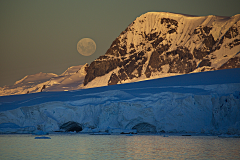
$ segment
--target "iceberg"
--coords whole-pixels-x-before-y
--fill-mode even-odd
[[[119,133],[124,132],[135,133],[182,133],[187,134],[194,133],[240,135],[240,68],[236,69],[222,70],[190,74],[125,84],[73,91],[63,92],[46,92],[23,95],[16,95],[0,97],[0,133],[35,133],[39,131],[48,132],[66,132],[93,133]]]
[[[44,137],[36,137],[33,139],[50,139],[52,138],[48,137],[42,136]]]

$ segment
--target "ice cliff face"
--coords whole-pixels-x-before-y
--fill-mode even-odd
[[[12,96],[0,98],[0,133],[33,133],[41,130],[46,132],[57,131],[71,131],[94,132],[104,131],[117,132],[121,132],[125,130],[137,130],[138,133],[143,132],[149,132],[153,133],[160,132],[177,132],[200,133],[223,134],[240,134],[240,84],[239,69],[235,70],[205,72],[166,78],[147,81],[128,84],[115,85],[106,87],[68,92],[49,93],[45,92],[36,94]],[[231,72],[231,74],[226,73]]]
[[[240,134],[240,107],[239,94],[231,94],[231,92],[223,96],[218,96],[209,94],[205,95],[196,95],[189,93],[183,93],[165,92],[145,95],[144,98],[134,97],[122,91],[111,91],[109,92],[103,92],[95,94],[96,97],[83,99],[75,101],[61,102],[51,102],[30,106],[22,107],[8,111],[0,112],[0,131],[2,133],[27,133],[36,132],[36,130],[42,130],[46,132],[57,131],[65,131],[62,126],[68,123],[74,125],[75,129],[70,128],[66,131],[80,131],[83,129],[88,129],[88,132],[121,129],[121,130],[128,129],[135,129],[139,132],[149,132],[153,133],[160,132],[186,132],[190,133],[235,134]],[[225,88],[225,92],[230,90],[235,91],[240,89],[240,85],[232,84],[227,85],[197,86],[186,87],[189,89],[206,89],[215,92],[217,88]],[[8,127],[1,127],[7,124],[13,124],[19,126],[14,128]],[[119,97],[123,97],[121,96],[132,97],[128,99],[119,101]]]
[[[240,68],[240,15],[236,15],[232,17],[225,17],[213,16],[199,17],[163,12],[149,12],[139,17],[128,26],[113,42],[111,46],[107,51],[105,55],[101,56],[90,64],[84,83],[85,87],[92,87],[124,83],[142,80],[169,76],[173,75],[222,69],[235,68]],[[102,83],[96,83],[100,81]]]

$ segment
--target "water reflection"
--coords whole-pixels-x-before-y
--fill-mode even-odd
[[[57,135],[50,135],[51,139],[34,139],[34,136],[30,135],[0,135],[0,159],[240,159],[240,138],[232,138],[204,137],[188,137],[174,136],[164,137],[157,135],[136,135],[132,136],[118,135],[101,135],[61,134]]]

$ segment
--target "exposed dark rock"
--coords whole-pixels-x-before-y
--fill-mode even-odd
[[[171,52],[167,52],[167,55],[175,56],[176,58],[169,62],[170,68],[168,72],[171,73],[187,73],[191,72],[196,69],[196,64],[194,60],[193,62],[193,56],[187,48],[180,47],[176,50]],[[177,54],[177,58],[176,56]]]
[[[193,33],[195,34],[199,34],[201,37],[209,35],[210,31],[211,31],[212,27],[204,26],[205,27],[200,26],[196,28]]]
[[[124,47],[123,49],[120,45],[120,41],[117,37],[112,43],[110,47],[107,51],[105,55],[113,55],[118,57],[121,51],[122,54],[126,54],[124,51]]]
[[[213,27],[204,26],[206,27],[203,27],[204,32],[207,34],[209,34],[212,28]]]
[[[161,52],[157,52],[156,50],[154,51],[153,51],[150,59],[149,64],[147,68],[145,73],[148,78],[150,77],[151,73],[151,71],[156,71],[160,71],[161,66],[165,64],[166,64],[163,60],[163,56],[159,56],[163,53]],[[146,72],[150,72],[150,74],[148,73]],[[151,70],[150,69],[151,67]]]
[[[187,60],[193,59],[193,56],[187,48],[179,47],[180,48],[176,48],[178,49],[170,52],[165,53],[168,55],[166,56],[174,56],[178,55],[178,56],[181,61],[184,60],[186,61]]]
[[[207,66],[211,66],[211,63],[209,59],[204,59],[200,62],[199,67]]]
[[[148,13],[138,18],[127,27],[112,43],[106,53],[95,60],[90,65],[85,67],[86,75],[83,83],[85,86],[90,82],[101,76],[105,84],[111,85],[120,83],[124,83],[131,79],[131,82],[137,81],[143,78],[153,78],[162,77],[160,73],[188,73],[194,71],[207,71],[212,70],[234,68],[239,67],[239,58],[231,56],[239,52],[240,42],[240,26],[239,15],[232,17],[222,17],[214,16],[206,17],[199,21],[199,17],[191,17],[169,13],[153,13]],[[35,81],[30,83],[24,80],[17,83],[12,86],[3,87],[1,94],[6,96],[6,93],[16,94],[23,93],[33,93],[41,91],[49,91],[49,85],[37,87],[38,84],[48,81],[47,77],[46,80]],[[82,80],[80,77],[77,89],[82,85]],[[104,79],[108,73],[112,73],[109,79]],[[57,88],[63,85],[53,85]],[[194,70],[198,67],[201,67],[201,69]],[[53,75],[51,81],[55,79]],[[92,87],[90,84],[86,87]],[[214,66],[222,66],[217,68]],[[19,92],[15,90],[17,87]],[[174,19],[177,15],[177,20]],[[74,81],[74,86],[77,84]],[[70,87],[73,89],[76,87]]]
[[[199,28],[194,29],[194,32],[192,33],[197,34],[201,33],[201,30]]]
[[[131,79],[136,77],[140,77],[142,73],[142,69],[143,65],[147,60],[148,59],[144,56],[144,52],[139,52],[141,53],[136,53],[130,56],[129,59],[124,60],[121,66],[124,68],[121,68],[118,72],[118,76],[111,77],[112,80],[112,78],[116,79],[110,82],[113,82],[110,84],[117,84],[119,82],[123,81],[127,79]]]
[[[234,25],[230,27],[228,31],[225,33],[223,37],[221,37],[219,41],[217,47],[216,45],[215,50],[219,50],[222,46],[223,43],[225,39],[231,39],[237,37],[239,34],[239,32],[237,28],[237,24],[235,23]],[[233,48],[235,46],[240,44],[239,39],[235,39],[235,40],[227,45],[231,48]]]
[[[132,43],[131,42],[130,48],[134,48],[134,44]]]
[[[114,73],[113,72],[108,82],[108,85],[112,85],[117,84],[120,80],[118,76]]]
[[[108,85],[112,85],[125,80],[127,79],[131,79],[136,77],[140,77],[142,73],[142,69],[143,65],[147,60],[147,59],[144,55],[146,54],[143,52],[136,53],[136,50],[134,50],[134,51],[129,58],[121,58],[121,60],[117,59],[119,61],[113,65],[111,69],[117,65],[120,67],[123,67],[117,72],[119,73],[113,73],[110,77],[109,82],[108,80]],[[89,77],[91,78],[95,77],[92,75],[96,74],[96,70],[99,70],[96,68],[94,74],[91,74],[91,72],[87,72],[89,73]],[[99,65],[99,69],[100,68],[107,68],[103,66],[104,61],[101,62],[101,67]],[[92,63],[90,66],[91,67]],[[88,75],[87,73],[87,75],[86,78]],[[107,73],[106,71],[105,73]]]
[[[178,22],[175,20],[168,18],[162,18],[161,20],[161,24],[162,24],[166,25],[166,28],[170,29],[166,32],[169,34],[171,34],[175,32],[177,33]]]
[[[138,133],[156,133],[156,126],[152,125],[148,123],[142,122],[144,123],[140,123],[134,126],[132,129],[136,129]]]
[[[132,54],[136,52],[136,50],[134,49],[132,50],[128,53]]]
[[[128,79],[128,77],[124,69],[122,68],[121,68],[118,73],[119,75],[118,76],[120,80],[124,80]],[[116,82],[116,84],[117,84],[117,83]]]
[[[102,76],[108,73],[119,66],[120,62],[120,60],[118,59],[110,59],[106,61],[93,61],[90,65],[86,76],[84,80],[84,85],[85,85],[89,82],[93,80],[95,78],[99,76]]]
[[[87,74],[89,67],[89,66],[90,65],[86,64],[84,69]],[[76,71],[77,74],[80,70],[77,70],[79,71]]]
[[[206,49],[212,50],[213,46],[216,42],[213,37],[211,33],[209,36],[205,36],[204,39],[203,44],[206,44],[204,45],[208,48]]]
[[[205,44],[205,47],[198,49],[204,51],[209,50],[211,51],[212,50],[214,45],[216,42],[213,37],[211,33],[210,35],[210,32],[212,28],[213,27],[203,26],[205,27],[199,26],[201,27],[197,27],[194,31],[193,33],[198,35],[202,40],[203,38],[203,42],[201,43]]]
[[[141,75],[142,65],[145,63],[146,59],[146,58],[142,56],[144,56],[144,52],[139,52],[141,53],[134,54],[130,56],[130,60],[129,63],[124,66],[126,74],[127,74],[130,79],[134,78],[135,77],[140,77]],[[136,68],[138,71],[137,75],[135,74],[131,74],[133,73]]]
[[[201,50],[202,49],[198,49],[194,48],[193,54],[195,58],[202,60],[205,56],[209,54],[209,52]]]
[[[240,45],[240,39],[235,39],[235,40],[227,45],[231,48],[233,48],[235,46]]]
[[[171,34],[177,31],[175,30],[177,29],[172,29],[167,32],[170,34]]]
[[[219,50],[221,47],[223,43],[224,39],[224,37],[221,37],[221,38],[214,50]]]
[[[138,21],[142,24],[144,21],[145,20],[140,20]]]
[[[179,59],[175,58],[170,64],[170,68],[168,72],[169,73],[183,73],[185,74],[191,72],[196,69],[196,62],[194,61],[180,61]]]
[[[151,41],[157,38],[158,33],[156,32],[154,33],[146,35],[145,33],[145,36],[148,41]]]
[[[202,67],[207,66],[201,70],[209,70],[211,67],[211,62],[218,58],[213,52],[222,48],[220,47],[232,48],[240,45],[240,40],[237,36],[239,35],[239,31],[237,22],[230,27],[228,31],[221,37],[213,37],[212,30],[216,27],[213,23],[206,26],[202,23],[196,28],[190,28],[194,26],[188,25],[189,30],[185,31],[181,31],[181,33],[177,33],[179,24],[184,25],[183,22],[179,22],[171,18],[160,18],[156,21],[161,23],[160,27],[165,29],[159,30],[155,25],[149,24],[145,24],[150,22],[146,18],[137,20],[142,26],[134,26],[135,22],[131,23],[120,35],[119,37],[114,40],[104,56],[101,56],[96,60],[90,64],[84,81],[84,85],[93,80],[94,78],[105,75],[118,67],[120,68],[117,72],[113,73],[108,81],[108,85],[111,85],[119,83],[124,83],[123,81],[140,77],[145,74],[148,79],[154,72],[162,72],[173,73],[189,73],[193,71],[198,67]],[[128,42],[129,34],[134,34],[130,36],[139,35],[135,37],[141,37],[141,41]],[[175,45],[171,43],[177,38],[171,34],[182,34],[177,41]],[[142,30],[146,26],[155,26],[152,28],[147,28],[146,30]],[[232,39],[230,38],[235,38],[230,41],[228,40],[228,44],[225,43],[226,39]],[[147,66],[145,71],[143,71],[143,66]],[[229,61],[229,63],[234,63],[237,61]],[[201,61],[197,67],[197,63],[199,60]],[[192,51],[192,45],[194,48]]]
[[[193,56],[187,48],[180,47],[173,51],[167,53],[163,55],[163,51],[169,47],[167,47],[163,50],[160,48],[152,53],[150,60],[145,73],[147,78],[149,78],[150,77],[152,72],[162,71],[161,66],[168,64],[169,64],[170,67],[168,72],[171,73],[188,73],[196,69],[196,64],[193,60]]]
[[[220,67],[217,69],[227,69],[236,68],[240,68],[240,57],[235,57],[230,59]]]
[[[41,90],[41,92],[46,88],[46,84],[45,86],[44,84]]]
[[[161,71],[161,66],[167,64],[168,62],[169,61],[164,61],[164,56],[162,56],[163,52],[168,50],[170,46],[168,45],[160,45],[162,46],[156,49],[156,50],[152,52],[152,54],[150,58],[150,60],[145,72],[146,77],[148,78],[150,77],[152,72]]]
[[[65,132],[71,132],[69,131],[74,132],[74,131],[78,132],[82,131],[82,127],[79,123],[72,121],[68,121],[70,122],[65,123],[60,126],[60,130],[61,129],[65,130]]]
[[[224,36],[225,37],[229,39],[234,38],[238,35],[239,35],[238,30],[236,26],[236,24],[233,25],[233,26],[229,28],[229,29]]]
[[[147,78],[150,78],[152,72],[149,67],[149,65],[146,69],[145,74]]]
[[[162,37],[157,37],[159,38],[155,39],[156,40],[151,43],[154,49],[155,48],[164,40]]]
[[[163,23],[167,24],[176,25],[174,26],[178,27],[178,22],[175,20],[168,18],[162,18],[161,20],[161,24],[165,24]]]

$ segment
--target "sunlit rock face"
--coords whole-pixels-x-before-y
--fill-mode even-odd
[[[90,64],[84,83],[85,87],[91,87],[102,79],[101,85],[110,85],[131,82],[180,74],[184,74],[188,73],[222,69],[236,68],[240,67],[239,59],[240,55],[240,15],[236,15],[232,17],[207,16],[201,17],[178,14],[163,12],[149,12],[139,17],[134,21],[115,39],[105,55],[101,56]]]
[[[41,73],[27,76],[21,80],[16,82],[13,86],[8,86],[0,87],[0,96],[8,95],[55,91],[65,91],[104,86],[145,80],[171,76],[189,73],[223,69],[240,68],[240,14],[230,17],[223,17],[210,15],[202,17],[162,12],[149,12],[137,18],[113,41],[106,53],[95,60],[89,65],[72,66],[61,75]]]

